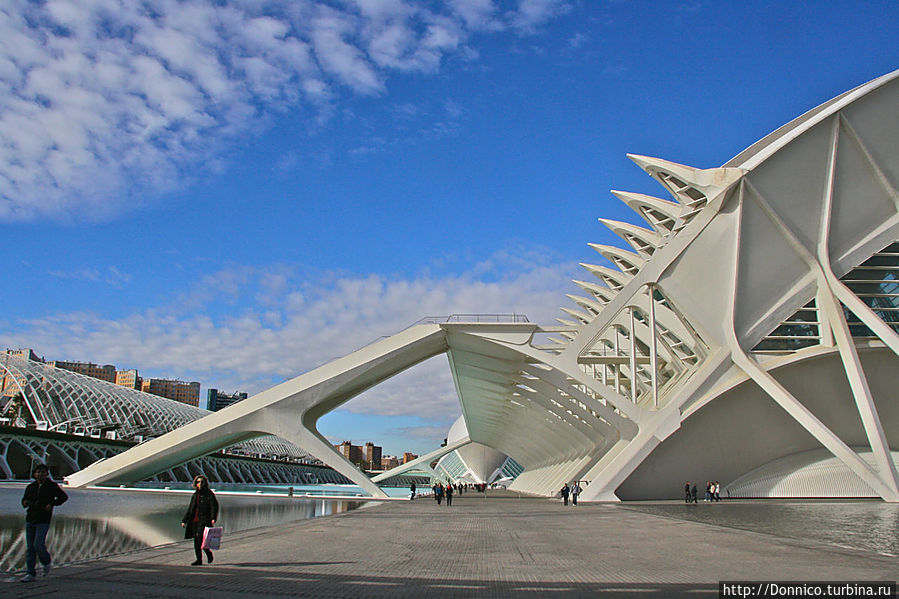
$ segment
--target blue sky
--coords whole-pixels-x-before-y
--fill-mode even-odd
[[[569,280],[588,276],[577,263],[602,261],[586,243],[620,243],[596,218],[638,219],[608,193],[611,188],[660,195],[663,191],[624,156],[631,151],[703,168],[719,166],[769,132],[833,96],[899,67],[899,2],[690,2],[523,0],[211,2],[85,0],[34,2],[11,0],[0,5],[0,230],[3,284],[0,288],[0,347],[32,347],[49,358],[96,361],[139,370],[146,375],[199,380],[204,387],[256,392],[406,326],[427,315],[524,311],[533,321],[553,322],[575,288]],[[366,393],[321,421],[321,430],[333,440],[376,441],[389,453],[426,451],[437,445],[460,412],[444,357],[436,358]]]

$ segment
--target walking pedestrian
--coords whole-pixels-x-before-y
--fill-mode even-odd
[[[435,489],[435,498],[439,506],[441,504],[444,496],[444,487],[442,483],[437,483]]]
[[[691,498],[693,503],[696,504],[698,501],[698,490],[695,482],[694,482],[691,487]]]
[[[575,507],[578,503],[578,497],[582,490],[577,480],[572,483],[571,492],[572,502]]]
[[[416,483],[413,481],[410,486],[411,496],[410,495],[410,500],[414,500],[416,496]]]
[[[454,486],[451,484],[447,484],[445,494],[446,492],[446,501],[447,507],[451,507],[454,491]]]
[[[567,506],[568,504],[570,489],[566,482],[561,489],[560,492],[563,499],[563,505]]]
[[[685,503],[691,503],[691,488],[690,483],[691,482],[687,481],[684,486],[685,499]]]
[[[713,491],[713,495],[714,499],[716,502],[720,502],[720,483],[717,481],[715,481]]]
[[[206,527],[213,527],[217,519],[219,506],[216,497],[210,488],[206,476],[199,475],[194,478],[193,484],[195,491],[191,498],[188,508],[182,520],[182,526],[185,530],[185,538],[193,538],[196,559],[191,565],[203,565],[201,549],[206,555],[208,564],[213,562],[213,555],[211,550],[202,548],[203,536]]]
[[[49,468],[44,464],[38,464],[34,469],[32,475],[35,480],[26,487],[21,503],[26,510],[26,574],[20,581],[25,582],[30,582],[36,579],[36,560],[40,560],[44,576],[48,576],[51,569],[51,556],[46,547],[46,539],[49,529],[53,508],[64,503],[69,498],[56,483],[50,479]]]

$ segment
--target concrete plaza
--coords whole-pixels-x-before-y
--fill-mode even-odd
[[[558,502],[491,490],[487,495],[472,492],[457,496],[452,507],[439,506],[430,498],[379,504],[335,516],[227,535],[227,514],[221,514],[226,536],[212,566],[190,567],[193,556],[192,541],[61,567],[32,583],[0,582],[0,595],[5,597],[130,598],[171,597],[214,597],[218,599],[297,596],[318,597],[535,597],[542,596],[587,597],[718,596],[718,580],[893,581],[899,578],[899,560],[889,556],[810,541],[804,541],[646,514],[622,505],[592,504],[564,507]],[[728,509],[726,504],[698,505],[695,509]]]

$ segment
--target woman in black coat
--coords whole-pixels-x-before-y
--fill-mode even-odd
[[[202,565],[202,558],[201,547],[205,528],[214,526],[218,513],[218,501],[209,486],[208,481],[205,476],[197,475],[193,482],[195,490],[186,513],[182,521],[182,525],[185,529],[185,538],[193,537],[196,560],[190,565]],[[210,549],[204,549],[208,563],[213,563],[213,555]]]

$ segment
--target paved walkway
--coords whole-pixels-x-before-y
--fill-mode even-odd
[[[0,595],[5,597],[130,598],[207,597],[218,599],[296,596],[414,598],[461,597],[593,597],[601,591],[604,597],[664,596],[717,597],[718,580],[896,580],[899,576],[899,560],[878,554],[645,514],[621,505],[582,505],[564,508],[558,501],[519,497],[502,491],[487,494],[468,493],[455,499],[453,508],[439,506],[431,499],[381,504],[330,517],[298,522],[283,526],[227,535],[213,565],[189,566],[194,557],[190,542],[55,569],[49,578],[30,583],[0,582]]]

